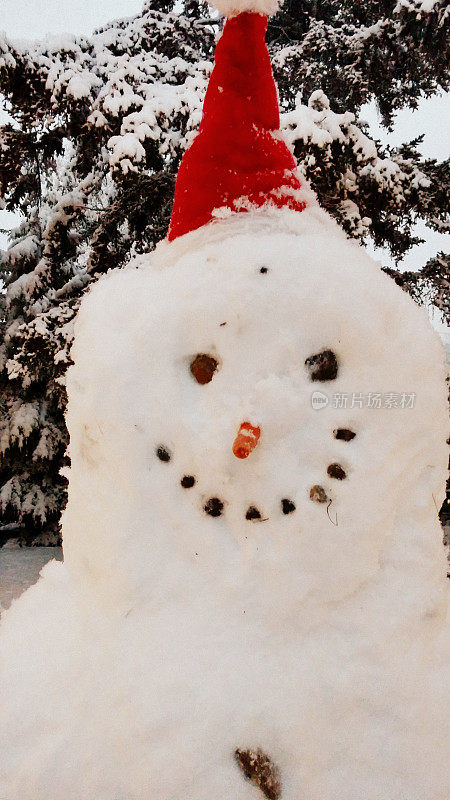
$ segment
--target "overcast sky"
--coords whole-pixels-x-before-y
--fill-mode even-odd
[[[5,30],[8,36],[27,39],[41,38],[48,33],[55,34],[66,32],[78,34],[89,34],[94,29],[115,18],[134,15],[142,8],[142,0],[66,0],[0,0],[0,30]],[[434,98],[422,102],[420,107],[416,112],[404,111],[397,114],[395,130],[391,135],[379,126],[375,106],[364,107],[362,116],[369,122],[373,133],[385,143],[397,144],[425,132],[425,139],[422,151],[424,155],[444,160],[448,155],[448,132],[450,125],[450,103],[448,97]],[[445,237],[421,227],[418,232],[427,238],[426,244],[413,249],[404,261],[405,268],[416,268],[424,264],[428,258],[440,250],[448,250],[450,236]],[[7,227],[8,223],[4,214],[0,213],[0,227]],[[0,247],[5,246],[4,238],[0,243]]]
[[[141,0],[87,0],[0,0],[0,30],[6,30],[7,34],[11,36],[29,38],[40,38],[47,33],[55,33],[68,32],[78,34],[89,34],[95,28],[113,19],[133,15],[140,11],[143,3]]]

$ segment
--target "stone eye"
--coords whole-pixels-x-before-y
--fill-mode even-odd
[[[318,381],[323,382],[333,380],[337,377],[338,369],[338,361],[336,356],[333,351],[326,349],[306,359],[305,363],[312,381]]]
[[[190,370],[192,375],[199,384],[204,385],[211,381],[218,366],[217,360],[213,357],[207,354],[198,354],[193,360],[190,365]]]

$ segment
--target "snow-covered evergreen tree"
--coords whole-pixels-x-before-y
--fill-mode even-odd
[[[201,0],[146,0],[139,16],[112,22],[89,37],[49,37],[37,44],[14,43],[0,34],[0,88],[13,121],[0,129],[0,203],[24,217],[0,260],[0,276],[7,289],[0,297],[0,408],[0,506],[2,523],[21,521],[42,541],[57,536],[59,516],[65,501],[65,480],[61,473],[66,445],[64,373],[70,361],[73,322],[82,295],[89,283],[108,270],[124,267],[134,254],[149,250],[167,233],[177,166],[198,125],[217,32],[222,24]],[[279,14],[270,21],[268,41],[280,93],[283,129],[303,171],[323,204],[351,236],[385,247],[398,260],[418,241],[412,229],[419,219],[435,230],[444,231],[448,212],[449,165],[420,157],[420,139],[389,151],[373,140],[358,115],[363,104],[374,98],[388,128],[397,109],[416,106],[419,99],[448,87],[448,49],[445,0],[369,0],[363,4],[352,0],[286,0]],[[441,253],[417,273],[390,273],[419,299],[424,296],[448,314],[448,258]]]

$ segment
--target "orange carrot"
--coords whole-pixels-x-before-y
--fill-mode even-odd
[[[255,426],[248,422],[243,422],[240,426],[239,430],[233,445],[233,453],[237,458],[244,459],[252,452],[258,443],[261,432],[260,428]]]

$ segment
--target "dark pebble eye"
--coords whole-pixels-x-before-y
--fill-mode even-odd
[[[213,517],[219,517],[222,513],[224,506],[223,502],[217,497],[213,497],[208,500],[204,507],[204,511],[209,515]]]
[[[159,459],[163,462],[169,462],[171,458],[171,454],[169,450],[165,447],[161,445],[156,449],[156,454]]]
[[[260,268],[260,273],[264,274],[268,273],[269,270],[268,267],[264,266]]]
[[[207,354],[198,354],[193,360],[190,365],[190,370],[192,375],[199,384],[204,385],[211,381],[218,366],[217,360],[213,357]]]
[[[352,440],[357,435],[349,429],[341,429],[334,430],[334,437],[338,440],[342,440],[347,442]]]
[[[195,485],[196,481],[196,480],[194,476],[184,476],[181,480],[181,486],[184,488],[191,488]]]
[[[346,479],[346,473],[344,469],[339,464],[335,463],[328,466],[327,472],[330,477],[340,480]]]
[[[323,382],[333,380],[337,377],[338,369],[338,362],[336,356],[333,351],[327,349],[306,359],[305,363],[312,381],[319,381]]]
[[[291,500],[287,499],[282,499],[281,503],[283,515],[284,514],[286,515],[291,513],[296,510],[296,506],[295,505]]]
[[[257,508],[253,506],[250,506],[246,513],[245,518],[248,520],[261,519],[261,514]]]
[[[328,499],[325,491],[322,486],[318,485],[313,485],[310,490],[310,497],[314,502],[321,503],[325,503]]]

